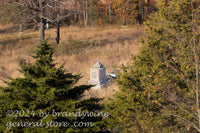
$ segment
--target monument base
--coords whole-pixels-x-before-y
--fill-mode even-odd
[[[102,87],[106,87],[106,86],[108,83],[108,79],[106,79],[102,81],[96,81],[90,80],[89,79],[88,84],[95,85],[95,86],[91,88],[96,89],[101,89]]]

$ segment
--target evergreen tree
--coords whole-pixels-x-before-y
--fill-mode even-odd
[[[142,40],[142,47],[138,56],[133,57],[133,62],[123,69],[121,76],[118,82],[121,89],[114,100],[109,103],[107,108],[110,112],[112,116],[106,121],[110,121],[112,128],[119,131],[130,132],[199,132],[200,130],[199,90],[199,67],[200,47],[199,45],[200,35],[198,31],[199,25],[199,5],[198,1],[192,0],[172,0],[166,4],[164,0],[159,0],[158,11],[149,18],[145,25],[145,36]],[[122,129],[117,129],[116,125],[122,125]]]
[[[102,115],[96,116],[73,116],[73,114],[90,112],[100,111],[101,107],[97,103],[99,99],[95,99],[81,100],[80,98],[83,92],[91,87],[87,85],[75,86],[75,85],[80,78],[80,75],[73,75],[70,73],[65,73],[63,66],[56,68],[52,58],[53,54],[53,50],[51,46],[46,41],[42,41],[35,53],[32,57],[36,59],[35,63],[31,65],[23,66],[20,71],[24,74],[24,77],[22,78],[11,79],[11,81],[7,82],[7,87],[1,87],[0,104],[0,113],[1,117],[0,122],[0,132],[11,132],[18,133],[27,132],[64,132],[68,133],[79,132],[101,132],[104,126],[102,122]],[[30,122],[35,122],[41,123],[45,125],[39,126],[33,124],[27,127],[23,127],[22,125],[10,125],[10,123],[17,122],[23,123]],[[64,112],[68,114],[58,116],[55,112]],[[42,116],[41,112],[50,114],[47,116]],[[51,123],[49,122],[53,123],[49,126],[47,125]],[[69,126],[66,122],[70,123]]]

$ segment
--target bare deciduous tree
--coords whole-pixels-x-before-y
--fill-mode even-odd
[[[20,16],[22,21],[20,23],[20,31],[21,31],[27,27],[30,23],[38,25],[39,29],[39,36],[40,40],[44,40],[45,38],[45,25],[48,30],[50,23],[56,25],[57,29],[57,34],[56,41],[57,45],[60,41],[60,22],[64,19],[69,17],[74,14],[75,11],[71,9],[74,8],[69,6],[72,5],[73,5],[73,0],[66,0],[61,2],[60,0],[12,0],[12,2],[8,2],[7,4],[11,4],[15,7],[19,9],[21,9],[15,12],[15,17],[18,16]],[[25,24],[28,23],[27,26],[26,25],[23,29],[23,25]],[[23,15],[25,16],[27,17],[23,17]]]

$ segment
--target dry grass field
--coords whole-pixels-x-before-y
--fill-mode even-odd
[[[137,54],[138,52],[140,36],[142,36],[143,27],[139,26],[130,26],[126,28],[122,28],[119,26],[90,27],[83,28],[71,26],[69,27],[61,27],[61,42],[59,45],[55,44],[56,33],[56,29],[50,29],[46,30],[46,37],[49,43],[52,43],[55,48],[55,53],[54,57],[55,61],[60,66],[63,62],[65,68],[67,72],[71,72],[74,74],[81,74],[83,78],[79,82],[78,84],[87,84],[89,77],[89,71],[91,66],[98,60],[107,67],[107,72],[119,69],[122,64],[126,64],[130,59],[132,54]],[[20,68],[20,63],[24,60],[30,63],[34,62],[30,55],[35,49],[38,43],[38,31],[34,31],[28,30],[23,33],[13,32],[5,32],[8,27],[4,26],[0,26],[0,67],[4,67],[5,71],[0,73],[0,79],[5,79],[6,75],[14,78],[22,76],[22,74],[16,70]],[[114,90],[117,90],[117,86],[116,85],[109,87],[108,86],[107,90],[85,92],[85,96],[86,98],[92,95],[98,97],[109,97],[113,94]],[[3,86],[4,85],[2,81],[0,81],[0,85]]]

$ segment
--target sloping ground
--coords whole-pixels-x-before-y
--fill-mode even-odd
[[[54,58],[56,63],[60,64],[65,63],[64,67],[65,67],[67,72],[73,72],[74,74],[81,73],[83,77],[78,84],[87,84],[89,77],[89,70],[92,65],[98,60],[105,66],[107,67],[107,72],[109,72],[119,68],[123,63],[126,64],[130,59],[132,54],[137,54],[138,50],[140,37],[142,34],[143,27],[134,27],[122,28],[118,26],[108,26],[106,27],[95,27],[87,28],[71,27],[67,27],[61,28],[61,43],[58,45],[55,44],[56,33],[56,29],[51,29],[46,31],[46,37],[48,40],[48,42],[53,44],[55,48],[55,54]],[[16,70],[20,68],[20,63],[30,63],[34,61],[30,56],[36,47],[38,43],[38,32],[25,31],[24,33],[5,33],[0,33],[0,67],[4,67],[6,71],[2,72],[0,70],[0,79],[5,79],[6,75],[14,78],[22,76],[18,70]],[[2,81],[0,81],[0,85],[4,85]]]

